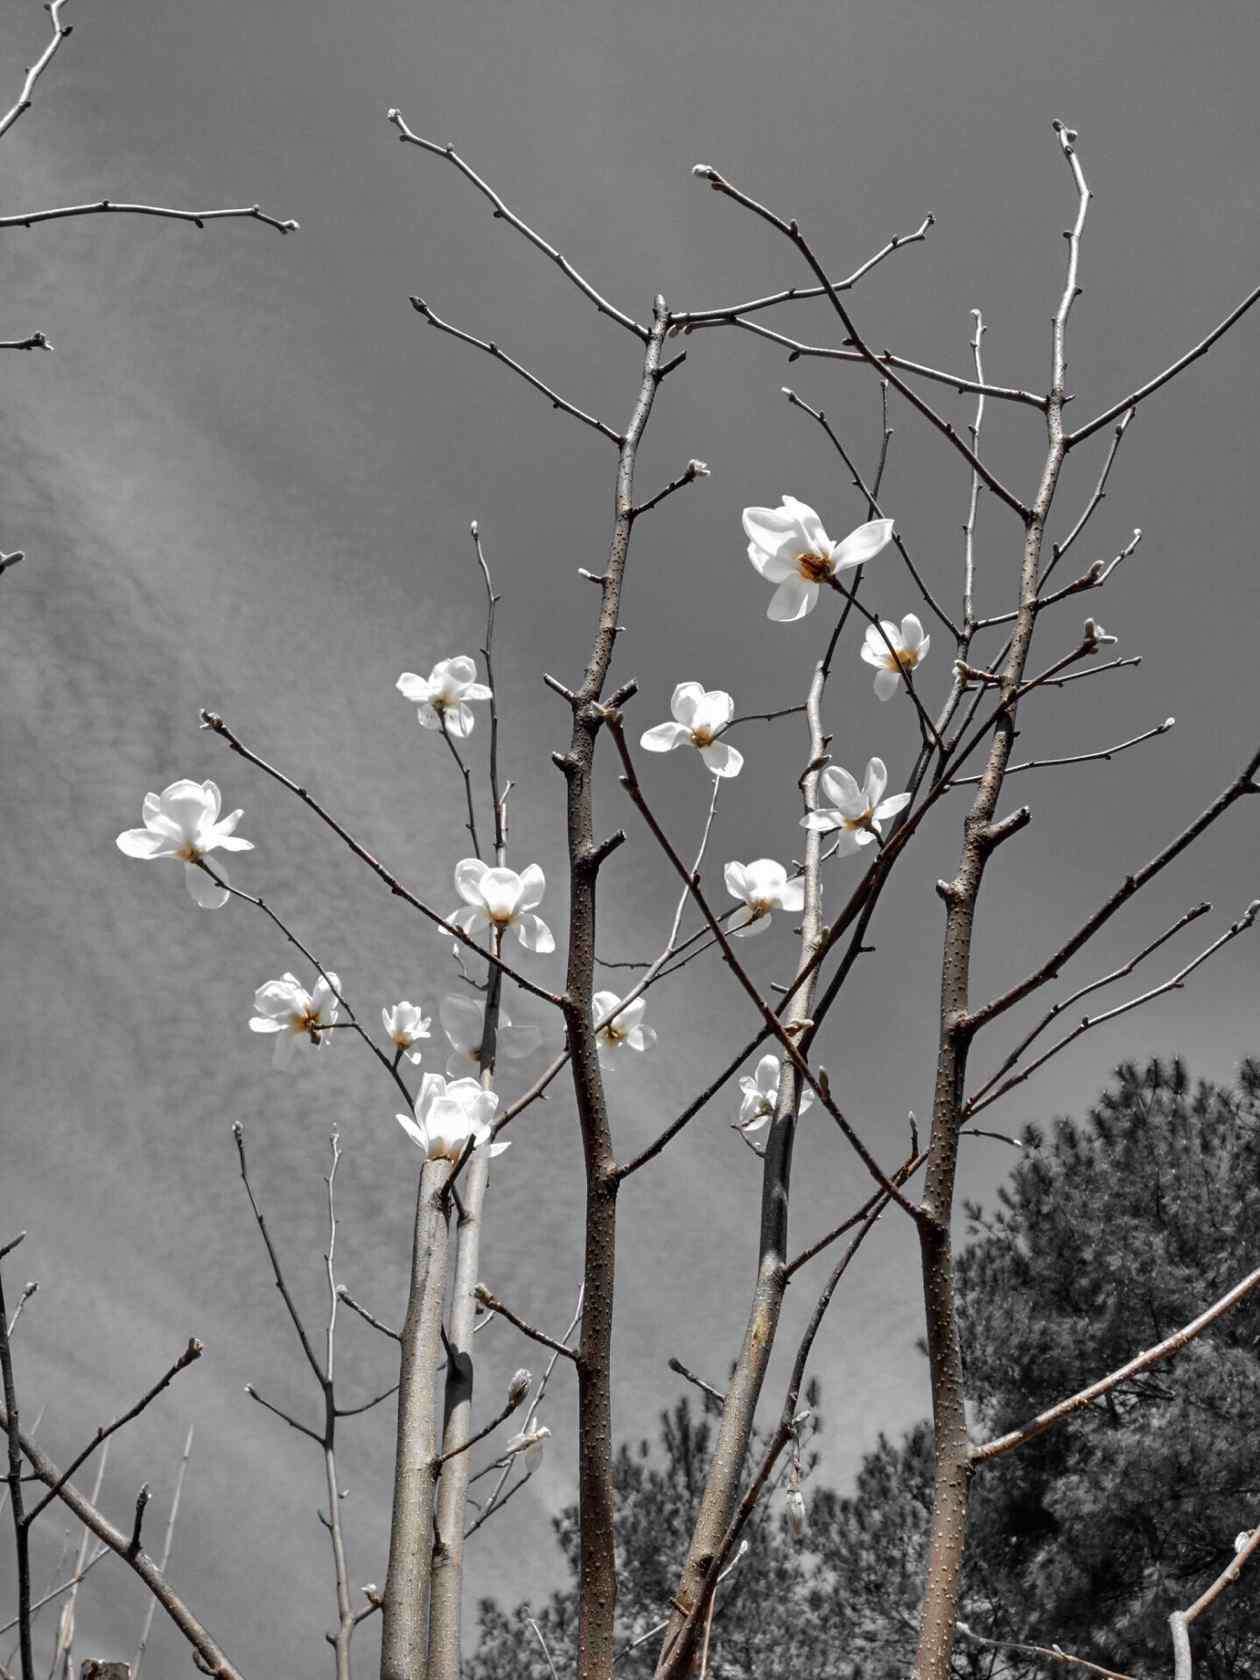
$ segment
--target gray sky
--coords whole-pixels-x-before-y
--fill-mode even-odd
[[[81,12],[31,111],[6,140],[5,212],[109,196],[196,207],[257,201],[302,233],[100,218],[5,232],[4,338],[44,329],[57,354],[7,355],[3,545],[30,557],[0,583],[6,680],[6,1149],[0,1229],[32,1232],[10,1280],[42,1280],[18,1337],[22,1397],[60,1460],[199,1335],[209,1352],[114,1453],[104,1502],[122,1523],[141,1478],[164,1500],[188,1421],[199,1429],[173,1574],[247,1673],[314,1672],[332,1604],[315,1453],[243,1396],[243,1383],[314,1415],[234,1168],[229,1123],[247,1125],[256,1180],[301,1299],[319,1323],[326,1134],[342,1128],[340,1276],[386,1318],[400,1318],[415,1165],[379,1071],[351,1042],[284,1077],[245,1027],[255,986],[295,964],[272,930],[245,907],[195,912],[174,869],[128,863],[112,845],[149,788],[212,775],[257,847],[233,877],[270,897],[373,1020],[381,1003],[449,990],[445,947],[290,802],[196,728],[203,704],[319,794],[431,902],[453,908],[452,865],[465,851],[451,766],[392,687],[399,673],[478,646],[483,608],[466,529],[478,517],[502,595],[499,682],[514,803],[513,861],[548,869],[550,918],[563,932],[563,803],[548,753],[566,740],[566,711],[540,684],[585,662],[594,598],[575,568],[602,569],[614,453],[484,357],[425,328],[407,294],[521,358],[573,401],[620,425],[636,392],[636,347],[499,222],[447,164],[399,146],[383,112],[398,104],[415,130],[451,144],[624,309],[645,317],[656,289],[681,308],[728,303],[804,279],[788,247],[690,176],[704,161],[802,223],[839,273],[935,212],[930,240],[895,256],[853,298],[867,337],[938,365],[966,368],[971,308],[984,309],[989,378],[1041,386],[1073,195],[1049,119],[1072,122],[1095,194],[1069,356],[1079,418],[1108,405],[1198,339],[1257,281],[1251,6],[951,4],[514,4],[154,7],[123,0]],[[1080,560],[1111,556],[1140,524],[1146,538],[1094,609],[1142,667],[1076,685],[1026,711],[1020,755],[1094,750],[1176,714],[1178,728],[1119,760],[1019,778],[1035,820],[990,871],[977,950],[977,994],[1013,978],[1236,773],[1260,710],[1254,643],[1258,317],[1139,414]],[[702,334],[665,388],[640,466],[649,493],[698,455],[714,470],[637,532],[616,672],[641,679],[634,729],[660,721],[676,680],[731,689],[742,712],[798,701],[829,616],[774,627],[744,552],[740,507],[802,496],[842,535],[865,511],[819,431],[778,394],[785,379],[827,413],[869,471],[880,437],[876,386],[864,369],[797,362],[742,333]],[[728,1130],[729,1094],[623,1196],[618,1428],[646,1432],[674,1392],[669,1353],[720,1379],[743,1322],[756,1237],[756,1164]],[[822,1050],[837,1090],[886,1159],[902,1146],[906,1109],[929,1109],[940,918],[932,883],[956,861],[959,807],[924,831]],[[864,1447],[926,1410],[912,1241],[889,1223],[835,1306],[821,1348],[828,1478],[843,1483]],[[562,1329],[579,1277],[580,1161],[572,1108],[562,1094],[530,1117],[495,1174],[482,1276],[531,1318]],[[1119,1056],[1179,1049],[1217,1078],[1255,1047],[1256,956],[1241,940],[1182,993],[1092,1039],[992,1116],[1005,1129],[1084,1104]],[[748,1008],[721,972],[696,965],[651,1000],[661,1045],[615,1087],[618,1152],[631,1154],[749,1034]],[[1218,909],[1149,973],[1162,979],[1256,893],[1254,812],[1245,807],[1145,895],[1064,983],[1113,967],[1205,894]],[[885,503],[936,588],[956,599],[967,474],[897,401]],[[547,1469],[471,1551],[469,1593],[543,1591],[559,1574],[546,1519],[572,1492],[572,1386],[556,1382]],[[800,732],[748,726],[745,774],[725,791],[710,862],[792,854]],[[650,956],[672,911],[672,884],[608,772],[599,818],[632,834],[605,878],[602,953]],[[828,702],[839,762],[907,764],[917,735],[908,705],[877,706],[850,631]],[[346,1433],[342,1461],[354,1581],[383,1580],[389,1409]],[[804,1242],[866,1193],[857,1167],[814,1115],[801,1137],[795,1228]],[[129,1651],[142,1599],[107,1562],[81,1606],[82,1650]],[[702,823],[707,780],[683,753],[645,765],[649,789],[688,846]],[[1028,496],[1041,454],[1035,415],[990,408],[985,454]],[[983,609],[1009,605],[1018,551],[1014,521],[986,501],[979,534]],[[24,3],[0,24],[5,104],[45,38],[45,13]],[[388,1349],[363,1326],[344,1326],[343,1383],[353,1401],[389,1381]],[[532,1352],[502,1325],[485,1337],[484,1402]],[[870,598],[891,617],[918,604],[892,553],[869,569]],[[990,1199],[1010,1157],[987,1143],[965,1155],[963,1193]],[[1065,475],[1060,535],[1093,487],[1104,435]],[[784,926],[748,951],[760,978],[784,978],[793,956]],[[1083,613],[1072,603],[1044,629],[1046,660],[1075,640]],[[183,1645],[158,1627],[151,1673],[185,1672]],[[834,335],[817,304],[778,323],[817,341]],[[949,654],[939,639],[922,678],[929,699],[944,692]],[[831,865],[829,903],[845,893],[853,863]],[[934,391],[961,427],[971,408]]]

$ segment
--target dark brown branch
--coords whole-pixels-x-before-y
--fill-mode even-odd
[[[677,1357],[671,1357],[666,1361],[669,1369],[697,1388],[720,1407],[725,1407],[726,1395],[713,1387],[687,1368]]]
[[[400,1340],[399,1332],[390,1328],[378,1319],[349,1293],[343,1284],[338,1287],[338,1297],[358,1315],[383,1335],[396,1342]]]
[[[6,349],[26,351],[40,349],[51,352],[55,349],[43,331],[37,331],[24,338],[15,340],[0,341],[0,349]]]
[[[692,458],[682,473],[644,503],[633,508],[631,517],[635,519],[655,508],[677,491],[700,478],[709,476],[709,469],[705,462]]]

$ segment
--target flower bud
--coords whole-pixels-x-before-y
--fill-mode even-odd
[[[508,1392],[508,1405],[514,1408],[520,1405],[528,1393],[532,1380],[531,1372],[525,1368],[520,1368],[514,1375],[511,1381]]]
[[[793,1538],[799,1541],[805,1533],[807,1522],[804,1496],[799,1488],[791,1488],[785,1498],[785,1513],[789,1529]]]

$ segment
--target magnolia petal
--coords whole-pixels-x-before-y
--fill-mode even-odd
[[[796,561],[789,555],[768,554],[755,543],[749,543],[747,551],[748,558],[758,573],[769,581],[778,583],[798,572]]]
[[[693,732],[702,729],[714,734],[724,729],[734,716],[734,702],[730,694],[724,691],[705,691],[696,707],[691,722]]]
[[[842,830],[838,833],[834,846],[834,855],[839,856],[850,855],[873,841],[874,836],[864,830]]]
[[[763,1109],[760,1113],[746,1121],[741,1122],[740,1129],[746,1133],[754,1133],[760,1130],[768,1124],[772,1117],[772,1113],[768,1110]]]
[[[799,521],[785,508],[750,507],[743,510],[741,518],[744,531],[751,543],[769,557],[780,556],[796,548],[801,534]]]
[[[874,626],[868,626],[863,644],[860,650],[860,656],[864,662],[881,669],[886,667],[888,659],[888,649]]]
[[[417,1146],[427,1154],[428,1146],[427,1132],[410,1116],[401,1112],[396,1112],[395,1118],[406,1133]]]
[[[411,672],[402,672],[394,685],[404,698],[414,703],[427,703],[431,699],[433,687],[429,680]]]
[[[926,646],[928,639],[924,635],[922,623],[916,614],[906,614],[902,621],[901,632],[901,640],[904,647],[911,651],[918,651]]]
[[[198,906],[204,909],[220,908],[227,903],[230,895],[225,887],[221,886],[196,864],[186,863],[185,868],[185,879],[188,892]],[[226,874],[221,867],[216,872],[226,882]]]
[[[795,622],[809,614],[817,603],[820,585],[793,574],[780,583],[767,608],[767,616],[771,621],[787,623]]]
[[[434,676],[440,671],[445,678],[463,690],[474,682],[476,673],[476,664],[471,656],[462,655],[452,657],[441,662],[435,669]]]
[[[881,802],[875,811],[874,816],[876,820],[884,820],[895,816],[911,802],[912,795],[908,792],[904,792]]]
[[[855,529],[836,548],[834,557],[837,573],[863,564],[881,551],[891,539],[894,526],[894,520],[882,519],[869,522]]]
[[[484,900],[481,890],[481,883],[489,868],[480,858],[464,858],[457,864],[454,874],[454,883],[457,891],[466,904],[483,906]]]
[[[804,907],[804,899],[805,885],[803,878],[798,878],[792,881],[785,882],[779,894],[779,906],[785,913],[800,913]]]
[[[507,923],[513,919],[520,905],[522,897],[522,877],[512,870],[501,865],[485,869],[481,877],[476,890],[492,920],[498,923]]]
[[[475,726],[475,717],[470,707],[461,700],[458,704],[448,704],[442,714],[446,733],[453,738],[465,739],[472,733]]]
[[[443,729],[443,715],[431,704],[426,702],[417,707],[417,720],[421,727],[427,730],[434,731]]]
[[[724,879],[727,890],[732,896],[745,901],[750,896],[747,881],[747,871],[744,865],[736,861],[729,861],[724,868]]]
[[[210,812],[214,802],[200,783],[184,780],[170,785],[161,795],[161,815],[177,826],[184,835],[191,838]]]
[[[690,740],[690,730],[680,722],[664,722],[645,731],[639,740],[641,748],[648,751],[661,753],[669,751]]]
[[[253,843],[247,840],[229,833],[223,834],[221,828],[216,826],[204,844],[204,850],[221,849],[237,852],[255,849]]]
[[[697,707],[701,704],[705,696],[705,691],[699,682],[688,681],[676,685],[671,697],[670,708],[673,718],[690,729],[693,724]]]
[[[624,1042],[631,1048],[637,1051],[642,1052],[649,1050],[656,1044],[658,1035],[655,1029],[649,1026],[637,1025],[630,1028],[624,1035]]]
[[[785,495],[783,499],[783,508],[795,519],[804,541],[805,551],[816,555],[829,556],[833,546],[827,534],[820,517],[813,508],[795,498]]]
[[[511,1140],[506,1140],[499,1142],[494,1142],[481,1146],[482,1150],[492,1159],[504,1153],[511,1145]]]
[[[555,950],[555,939],[550,929],[542,919],[533,913],[527,911],[519,913],[512,924],[522,945],[527,949],[538,954],[549,954]]]
[[[887,785],[888,773],[884,761],[876,756],[868,761],[864,779],[863,792],[866,804],[873,807],[879,804]]]
[[[728,927],[734,937],[744,938],[754,936],[764,932],[770,926],[771,918],[770,912],[756,912],[749,906],[734,915]]]
[[[546,884],[544,872],[538,864],[531,864],[520,875],[520,887],[519,908],[523,910],[533,909],[543,898]]]
[[[737,749],[722,742],[715,742],[710,745],[699,749],[701,757],[710,771],[716,776],[730,778],[739,775],[743,765],[743,756]]]
[[[896,672],[886,669],[879,669],[876,674],[874,680],[874,691],[878,700],[885,703],[896,693],[900,684],[900,672]]]
[[[179,849],[180,844],[178,840],[147,827],[128,830],[117,835],[116,846],[126,855],[134,858],[145,859],[171,855]]]
[[[840,827],[842,819],[835,810],[817,810],[809,813],[800,820],[800,826],[815,832],[825,833]]]
[[[824,796],[841,811],[851,815],[858,815],[864,810],[866,802],[862,791],[852,774],[841,766],[834,765],[823,768],[821,778],[821,785]]]
[[[481,927],[489,926],[489,918],[483,906],[465,905],[450,913],[446,919],[450,927],[457,928],[471,939],[476,933]]]
[[[270,1034],[285,1030],[285,1022],[275,1017],[255,1016],[248,1021],[248,1026],[251,1031],[261,1034]]]

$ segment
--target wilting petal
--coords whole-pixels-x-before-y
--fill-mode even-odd
[[[811,612],[818,601],[819,585],[792,574],[780,584],[767,607],[767,617],[776,622],[795,622]]]
[[[640,739],[640,748],[653,752],[666,752],[689,741],[691,731],[680,722],[664,722],[645,731]]]
[[[844,571],[865,563],[879,553],[891,539],[894,525],[894,520],[881,519],[869,522],[855,529],[839,544],[835,552],[835,563],[837,572]]]
[[[185,879],[188,892],[198,906],[204,909],[219,908],[226,904],[230,896],[229,892],[215,881],[198,865],[188,862],[185,866]],[[221,867],[215,872],[226,882],[226,874]]]
[[[700,755],[711,772],[718,777],[736,777],[743,767],[743,756],[737,749],[722,742],[716,742],[700,749]]]

